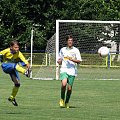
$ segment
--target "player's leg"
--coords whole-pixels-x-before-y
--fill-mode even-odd
[[[67,73],[62,73],[60,74],[61,86],[61,98],[59,103],[60,105],[60,107],[64,107],[64,102],[66,89],[67,81],[67,77],[68,79]]]
[[[20,86],[20,82],[19,77],[17,72],[15,73],[10,74],[10,76],[14,84],[14,85],[11,96],[10,96],[12,100],[13,97],[13,100],[16,96],[18,92]]]
[[[59,103],[60,107],[64,107],[65,106],[64,103],[65,95],[67,82],[67,78],[66,78],[62,80],[61,83],[61,98]]]
[[[24,69],[21,65],[17,64],[16,63],[15,69],[19,72],[23,74],[25,74],[26,69]]]
[[[18,62],[20,63],[17,63],[15,67],[17,71],[27,76],[28,77],[30,77],[31,70],[29,69],[26,70],[26,69],[22,67],[27,65],[23,62]]]
[[[23,66],[26,66],[24,62],[18,62],[20,63],[15,64],[17,63],[2,63],[2,68],[5,73],[9,73],[13,70],[16,70],[21,73],[27,76],[28,77],[30,77],[31,70],[29,69],[25,70],[27,69],[23,68]]]
[[[75,76],[73,76],[69,75],[68,80],[67,92],[66,96],[65,105],[66,108],[69,108],[69,105],[68,105],[72,92],[72,87],[74,82]]]
[[[72,86],[68,85],[67,90],[65,103],[65,107],[68,108],[69,108],[69,105],[68,105],[72,91]]]
[[[16,70],[14,73],[10,74],[12,80],[14,84],[14,86],[12,90],[12,92],[9,98],[7,99],[13,103],[13,105],[18,106],[17,102],[16,102],[15,98],[18,92],[20,85],[19,76]]]
[[[20,86],[19,80],[19,76],[17,71],[15,69],[15,63],[2,63],[2,68],[5,73],[10,74],[11,78],[14,83],[14,89],[13,87],[12,93],[10,97],[7,99],[10,101],[16,106],[17,106],[17,104],[15,100],[15,97],[17,93]]]

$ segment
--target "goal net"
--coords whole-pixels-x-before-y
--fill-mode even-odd
[[[119,53],[120,45],[120,22],[118,21],[95,21],[75,20],[57,20],[56,23],[56,34],[49,40],[48,41],[46,48],[46,53],[42,54],[40,53],[34,54],[36,53],[31,52],[31,56],[32,73],[31,77],[34,79],[45,79],[49,80],[54,79],[59,79],[59,67],[57,63],[58,55],[59,51],[61,48],[66,46],[66,42],[65,39],[67,35],[72,35],[74,40],[74,46],[78,48],[79,49],[81,53],[82,59],[83,60],[79,66],[78,64],[78,74],[76,78],[76,79],[83,80],[118,80],[120,77],[119,71],[120,63],[120,57]],[[100,57],[97,52],[100,47],[102,47],[103,46],[107,46],[110,50],[110,55],[106,57]],[[34,43],[34,39],[31,45],[31,50],[32,52],[32,44]]]

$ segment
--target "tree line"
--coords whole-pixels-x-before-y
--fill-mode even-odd
[[[119,21],[120,19],[120,0],[1,0],[0,3],[0,48],[2,49],[7,47],[9,42],[13,39],[17,39],[21,44],[21,48],[24,49],[25,45],[29,50],[30,44],[30,34],[32,27],[35,31],[34,38],[34,48],[38,50],[45,50],[46,45],[47,41],[55,32],[55,23],[56,19],[66,19],[73,20],[71,19],[82,20],[106,20]],[[118,39],[114,38],[113,40],[118,44],[117,48],[119,48],[120,38],[120,25],[116,25],[118,26],[111,29],[116,29],[117,31],[117,35],[116,35]]]

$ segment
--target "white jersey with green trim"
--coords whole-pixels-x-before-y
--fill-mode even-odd
[[[59,60],[61,57],[62,61],[62,64],[60,69],[60,73],[66,72],[68,75],[77,76],[77,63],[74,62],[69,60],[69,58],[70,58],[82,61],[81,54],[80,56],[80,51],[75,47],[70,48],[66,47],[65,47],[61,48],[61,49],[59,53]]]

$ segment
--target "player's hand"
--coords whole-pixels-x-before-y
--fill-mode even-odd
[[[25,66],[29,69],[30,68],[30,64],[29,63]]]
[[[69,57],[69,60],[72,61],[73,61],[72,57]]]
[[[75,63],[80,64],[80,60],[69,58],[69,60]]]
[[[60,66],[62,63],[62,58],[59,58],[57,62]]]

